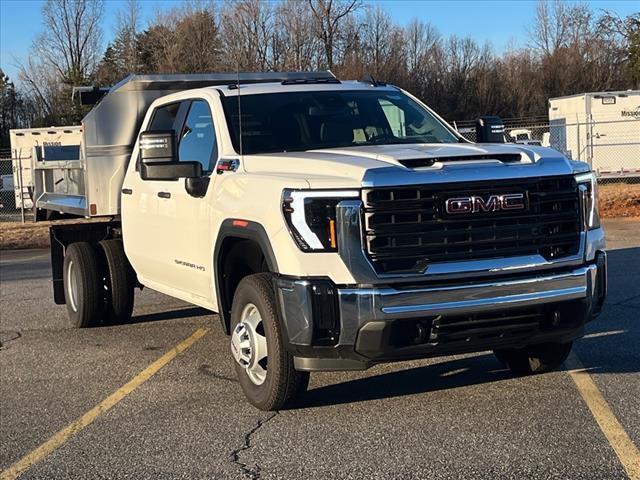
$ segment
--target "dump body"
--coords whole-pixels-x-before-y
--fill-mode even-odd
[[[589,163],[599,176],[610,177],[640,176],[640,91],[586,93],[572,96],[549,99],[550,138],[551,146],[574,160],[580,160]]]

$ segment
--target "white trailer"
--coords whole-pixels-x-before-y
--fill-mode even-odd
[[[550,139],[551,146],[571,159],[588,162],[599,177],[640,177],[640,90],[630,90],[611,92],[594,92],[549,99]]]
[[[64,162],[78,158],[82,132],[82,126],[65,126],[59,127],[16,129],[10,130],[10,137],[13,175],[13,186],[15,194],[15,204],[18,209],[22,207],[29,209],[33,207],[33,199],[34,179],[32,163],[36,158],[50,166],[54,162]]]

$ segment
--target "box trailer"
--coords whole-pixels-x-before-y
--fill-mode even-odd
[[[640,89],[627,91],[583,93],[576,95],[549,99],[550,143],[552,147],[573,159],[588,162],[599,177],[640,177]]]

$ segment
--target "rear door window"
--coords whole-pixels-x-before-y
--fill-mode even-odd
[[[146,131],[168,131],[176,129],[176,124],[179,119],[179,115],[181,104],[187,103],[189,102],[175,102],[157,107],[153,112],[151,121],[147,127]],[[140,156],[138,155],[135,166],[136,171],[140,171]]]
[[[180,105],[180,101],[172,104],[165,105],[158,108],[154,112],[152,120],[147,130],[154,131],[170,130],[174,129],[174,125],[177,117]]]

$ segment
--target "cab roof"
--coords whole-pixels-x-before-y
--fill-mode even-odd
[[[271,93],[290,91],[347,90],[377,88],[388,88],[385,84],[377,82],[370,76],[361,81],[350,81],[342,82],[330,71],[313,71],[309,72],[249,72],[227,73],[185,74],[151,74],[147,75],[131,74],[109,89],[108,94],[153,91],[171,91],[175,92],[205,88],[216,88],[226,96],[235,96],[239,93],[244,94]]]
[[[131,74],[110,88],[109,93],[133,91],[160,90],[170,90],[174,91],[200,88],[212,86],[225,86],[233,84],[244,84],[267,83],[323,81],[328,82],[340,82],[331,71],[314,71],[312,72],[253,72],[219,73],[177,74]]]
[[[222,88],[214,87],[225,96],[249,95],[258,94],[294,92],[315,91],[342,91],[365,90],[392,90],[397,91],[396,87],[390,85],[382,84],[376,85],[360,81],[351,80],[340,82],[332,83],[317,82],[288,84],[279,82],[254,84],[237,85],[233,85]]]

